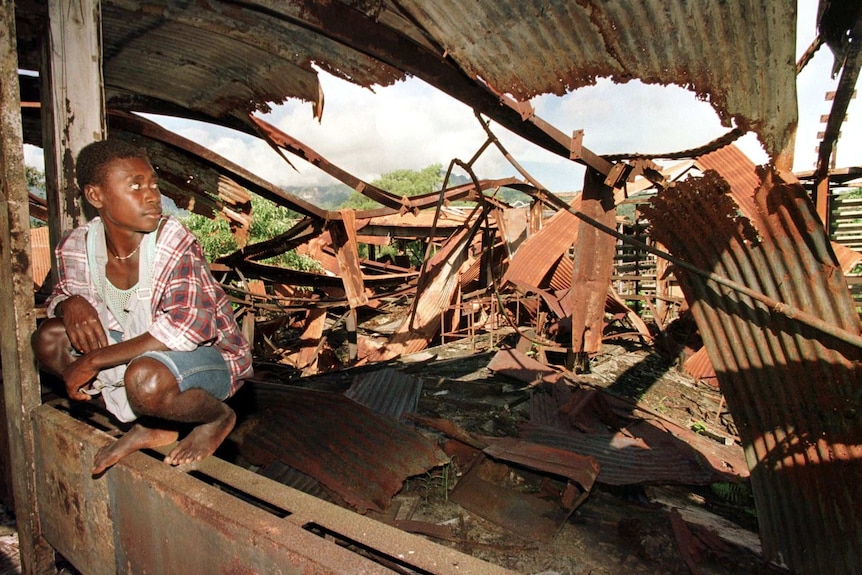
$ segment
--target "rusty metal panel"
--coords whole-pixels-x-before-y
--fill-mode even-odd
[[[360,266],[356,233],[356,212],[351,209],[345,209],[340,211],[343,219],[330,221],[328,227],[338,266],[338,275],[342,279],[345,291],[351,308],[359,307],[368,303],[368,296],[365,292],[362,273]]]
[[[474,460],[450,494],[452,499],[474,513],[520,534],[536,539],[552,539],[572,512],[585,500],[596,480],[600,468],[594,458],[582,456],[569,451],[512,438],[486,438],[483,451],[497,462],[481,457]],[[524,488],[525,484],[536,481],[538,477],[526,478],[526,474],[500,462],[510,462],[524,468],[540,472],[538,482],[541,487],[538,494]],[[547,474],[567,481],[566,488],[552,488]]]
[[[357,376],[349,389],[345,392],[345,396],[367,407],[377,413],[399,420],[402,414],[417,411],[422,389],[422,380],[390,368],[384,368],[379,370]]]
[[[608,485],[659,485],[663,484],[692,485],[707,485],[715,481],[726,481],[736,479],[730,474],[726,474],[702,464],[698,452],[677,439],[675,445],[661,445],[627,433],[587,434],[531,425],[522,429],[522,437],[526,440],[573,452],[583,456],[593,456],[601,467],[596,482]],[[675,443],[671,437],[668,443]]]
[[[531,385],[534,385],[542,381],[555,382],[562,377],[562,373],[537,360],[530,357],[524,353],[512,348],[502,349],[495,354],[487,366],[492,372],[513,378]]]
[[[411,311],[384,347],[378,352],[368,356],[369,361],[383,361],[425,349],[439,328],[443,312],[449,307],[458,284],[458,271],[469,256],[467,249],[471,244],[476,233],[487,217],[489,211],[483,210],[470,224],[448,238],[437,252],[426,261],[419,279],[417,291]]]
[[[712,169],[719,173],[726,180],[730,187],[730,193],[744,214],[753,214],[755,209],[753,199],[755,190],[760,186],[760,180],[756,173],[756,166],[735,144],[731,144],[697,158],[695,165],[704,171]]]
[[[735,481],[749,476],[742,450],[738,445],[722,445],[656,414],[642,409],[635,404],[601,390],[572,389],[558,383],[554,387],[544,386],[533,392],[530,403],[530,423],[522,428],[521,435],[528,440],[595,457],[602,467],[597,482],[613,485],[653,484],[707,484],[714,481]]]
[[[711,169],[716,171],[730,184],[730,193],[743,215],[747,217],[753,217],[757,209],[754,200],[754,193],[760,186],[760,179],[756,172],[757,167],[739,148],[731,144],[717,150],[699,157],[695,164],[704,171]],[[842,271],[846,274],[850,272],[862,258],[861,254],[835,241],[831,241],[831,246],[837,257]]]
[[[90,473],[91,465],[96,451],[110,440],[108,436],[83,423],[77,421],[51,407],[43,405],[35,410],[33,418],[36,444],[37,490],[37,503],[45,539],[81,572],[90,575],[112,575],[116,573],[113,521],[107,479],[93,480]]]
[[[537,287],[543,287],[543,281],[556,263],[560,260],[576,240],[579,220],[572,214],[566,211],[560,211],[544,223],[541,229],[523,242],[514,256],[501,282],[502,286],[508,281],[517,280],[525,284]],[[570,205],[575,210],[580,210],[580,197],[576,197]],[[569,286],[571,281],[571,273],[568,277]]]
[[[703,347],[687,358],[683,366],[686,373],[698,380],[707,382],[714,386],[718,385],[716,378],[715,370],[710,361],[707,349]]]
[[[604,310],[614,268],[613,263],[616,239],[579,220],[577,235],[578,241],[574,243],[572,286],[569,295],[572,313],[571,344],[572,352],[601,353],[605,317]],[[581,212],[610,228],[616,226],[616,214],[613,189],[603,183],[604,177],[592,170],[587,170],[580,206]]]
[[[559,531],[573,511],[550,497],[548,493],[535,494],[523,489],[523,479],[515,469],[501,463],[497,463],[484,457],[479,457],[469,468],[459,480],[450,494],[450,498],[469,511],[521,536],[536,540],[551,540]],[[517,490],[512,483],[519,483]],[[551,448],[543,448],[550,453]]]
[[[445,464],[448,460],[443,452],[421,434],[338,394],[306,390],[283,386],[248,382],[262,415],[245,428],[241,454],[250,462],[262,466],[278,460],[315,478],[325,487],[336,493],[361,513],[369,509],[384,511],[407,477],[424,473],[431,468]]]
[[[773,158],[789,146],[796,125],[795,4],[755,0],[740,2],[671,0],[588,2],[551,1],[505,2],[485,0],[472,2],[401,0],[397,4],[409,13],[471,77],[484,79],[495,92],[526,100],[544,92],[560,95],[577,88],[594,84],[598,77],[609,77],[624,82],[637,77],[646,83],[677,84],[708,98],[725,122],[734,117],[738,125],[756,130]]]
[[[221,118],[232,116],[238,118],[255,111],[269,111],[268,102],[283,102],[288,97],[297,97],[314,104],[316,116],[323,110],[322,94],[312,62],[361,85],[388,85],[403,77],[402,73],[380,62],[375,61],[294,22],[261,2],[240,6],[217,2],[208,3],[205,9],[185,10],[168,1],[142,3],[122,0],[102,2],[105,57],[106,94],[109,100],[122,100],[130,93],[162,100],[166,86],[170,87],[172,102],[210,117]],[[159,46],[158,57],[153,57],[153,45]]]
[[[722,389],[745,446],[766,557],[781,557],[791,568],[802,573],[862,573],[862,501],[858,487],[862,482],[862,412],[858,408],[862,379],[859,348],[796,321],[740,293],[730,291],[691,272],[676,271],[695,317]],[[654,236],[675,254],[703,269],[712,271],[795,308],[809,311],[827,324],[857,335],[862,329],[845,282],[807,195],[798,183],[786,182],[770,171],[759,174],[764,181],[754,198],[756,209],[748,218],[738,216],[737,207],[726,195],[729,186],[712,171],[660,193],[648,215],[654,226]]]

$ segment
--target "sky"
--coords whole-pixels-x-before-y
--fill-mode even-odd
[[[470,108],[414,77],[387,87],[363,88],[319,71],[325,102],[322,121],[315,120],[310,103],[294,100],[276,106],[263,118],[310,147],[336,165],[369,183],[386,172],[402,169],[420,169],[439,162],[445,170],[453,159],[468,163],[487,137]],[[647,85],[635,80],[621,86],[600,78],[595,85],[576,90],[565,96],[541,96],[531,100],[537,115],[566,133],[584,129],[584,145],[595,153],[648,152],[671,152],[700,146],[727,132],[710,106],[682,88]],[[295,156],[287,154],[296,171],[260,140],[234,131],[186,120],[149,116],[163,126],[205,146],[280,187],[337,184],[333,178]],[[836,88],[838,78],[831,79],[832,53],[824,45],[798,77],[799,126],[797,130],[794,171],[813,170],[816,160],[817,133],[826,127],[819,119],[831,109],[824,93]],[[539,182],[554,192],[577,191],[582,187],[584,167],[539,148],[492,122],[492,129],[512,156]],[[852,100],[837,148],[837,167],[862,166],[862,114],[857,100]],[[817,0],[798,0],[797,59],[815,38]],[[474,171],[480,179],[520,176],[493,146],[474,164]],[[752,133],[735,142],[756,163],[766,162],[766,156]],[[41,166],[41,149],[25,147],[25,163]],[[454,173],[465,175],[464,171],[455,167]]]

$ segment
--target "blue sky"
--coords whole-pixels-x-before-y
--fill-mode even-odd
[[[265,119],[316,150],[330,161],[368,182],[395,169],[420,169],[437,162],[447,167],[453,158],[467,162],[486,139],[470,108],[414,78],[383,88],[365,89],[319,72],[326,102],[321,123],[313,118],[311,103],[292,101],[275,107]],[[532,101],[538,115],[565,132],[584,129],[584,145],[598,153],[641,152],[669,152],[699,146],[726,132],[711,107],[683,88],[646,85],[636,80],[620,86],[601,79],[593,86],[579,89],[563,97],[541,96]],[[298,158],[290,157],[298,171],[290,167],[263,142],[236,132],[189,121],[166,118],[153,118],[168,128],[207,147],[279,186],[335,184],[330,177]],[[799,123],[794,170],[812,170],[816,158],[817,132],[824,129],[819,117],[829,112],[831,102],[825,101],[825,93],[835,88],[838,79],[831,79],[832,53],[823,46],[798,78]],[[581,189],[584,168],[550,153],[493,124],[494,131],[512,155],[540,182],[551,190],[561,192]],[[855,100],[851,103],[838,146],[837,166],[862,166],[862,114],[858,114],[860,104]],[[495,178],[518,175],[497,151],[490,147],[473,168],[479,178]],[[816,0],[800,0],[797,51],[800,55],[815,37]],[[752,133],[736,142],[757,164],[767,160]],[[26,163],[41,164],[41,150],[25,149]]]

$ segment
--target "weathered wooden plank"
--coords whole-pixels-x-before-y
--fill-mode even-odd
[[[104,139],[106,132],[105,108],[103,84],[100,28],[101,22],[100,0],[50,0],[48,4],[49,16],[49,31],[43,73],[42,110],[46,181],[51,244],[55,245],[63,234],[85,221],[93,213],[76,189],[74,161],[80,149],[92,141]]]
[[[35,326],[32,269],[30,258],[29,212],[23,153],[23,139],[21,122],[14,3],[10,0],[0,0],[0,172],[3,176],[0,180],[0,301],[4,302],[0,315],[0,353],[2,357],[3,381],[9,448],[22,569],[25,574],[53,573],[53,551],[42,536],[36,504],[33,430],[30,411],[41,403],[39,382],[29,341]]]

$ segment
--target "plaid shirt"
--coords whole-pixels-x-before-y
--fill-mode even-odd
[[[240,387],[242,378],[252,372],[250,345],[238,327],[226,294],[212,275],[196,239],[175,217],[165,217],[158,237],[153,271],[152,323],[148,332],[171,350],[190,351],[202,345],[214,345],[224,357],[232,376],[231,395]],[[89,224],[75,229],[58,245],[56,252],[59,279],[48,301],[47,316],[53,317],[56,306],[68,297],[79,295],[88,300],[100,313],[100,317],[108,319],[107,329],[122,331],[122,327],[111,313],[105,313],[107,307],[97,292],[89,269],[86,237]]]

